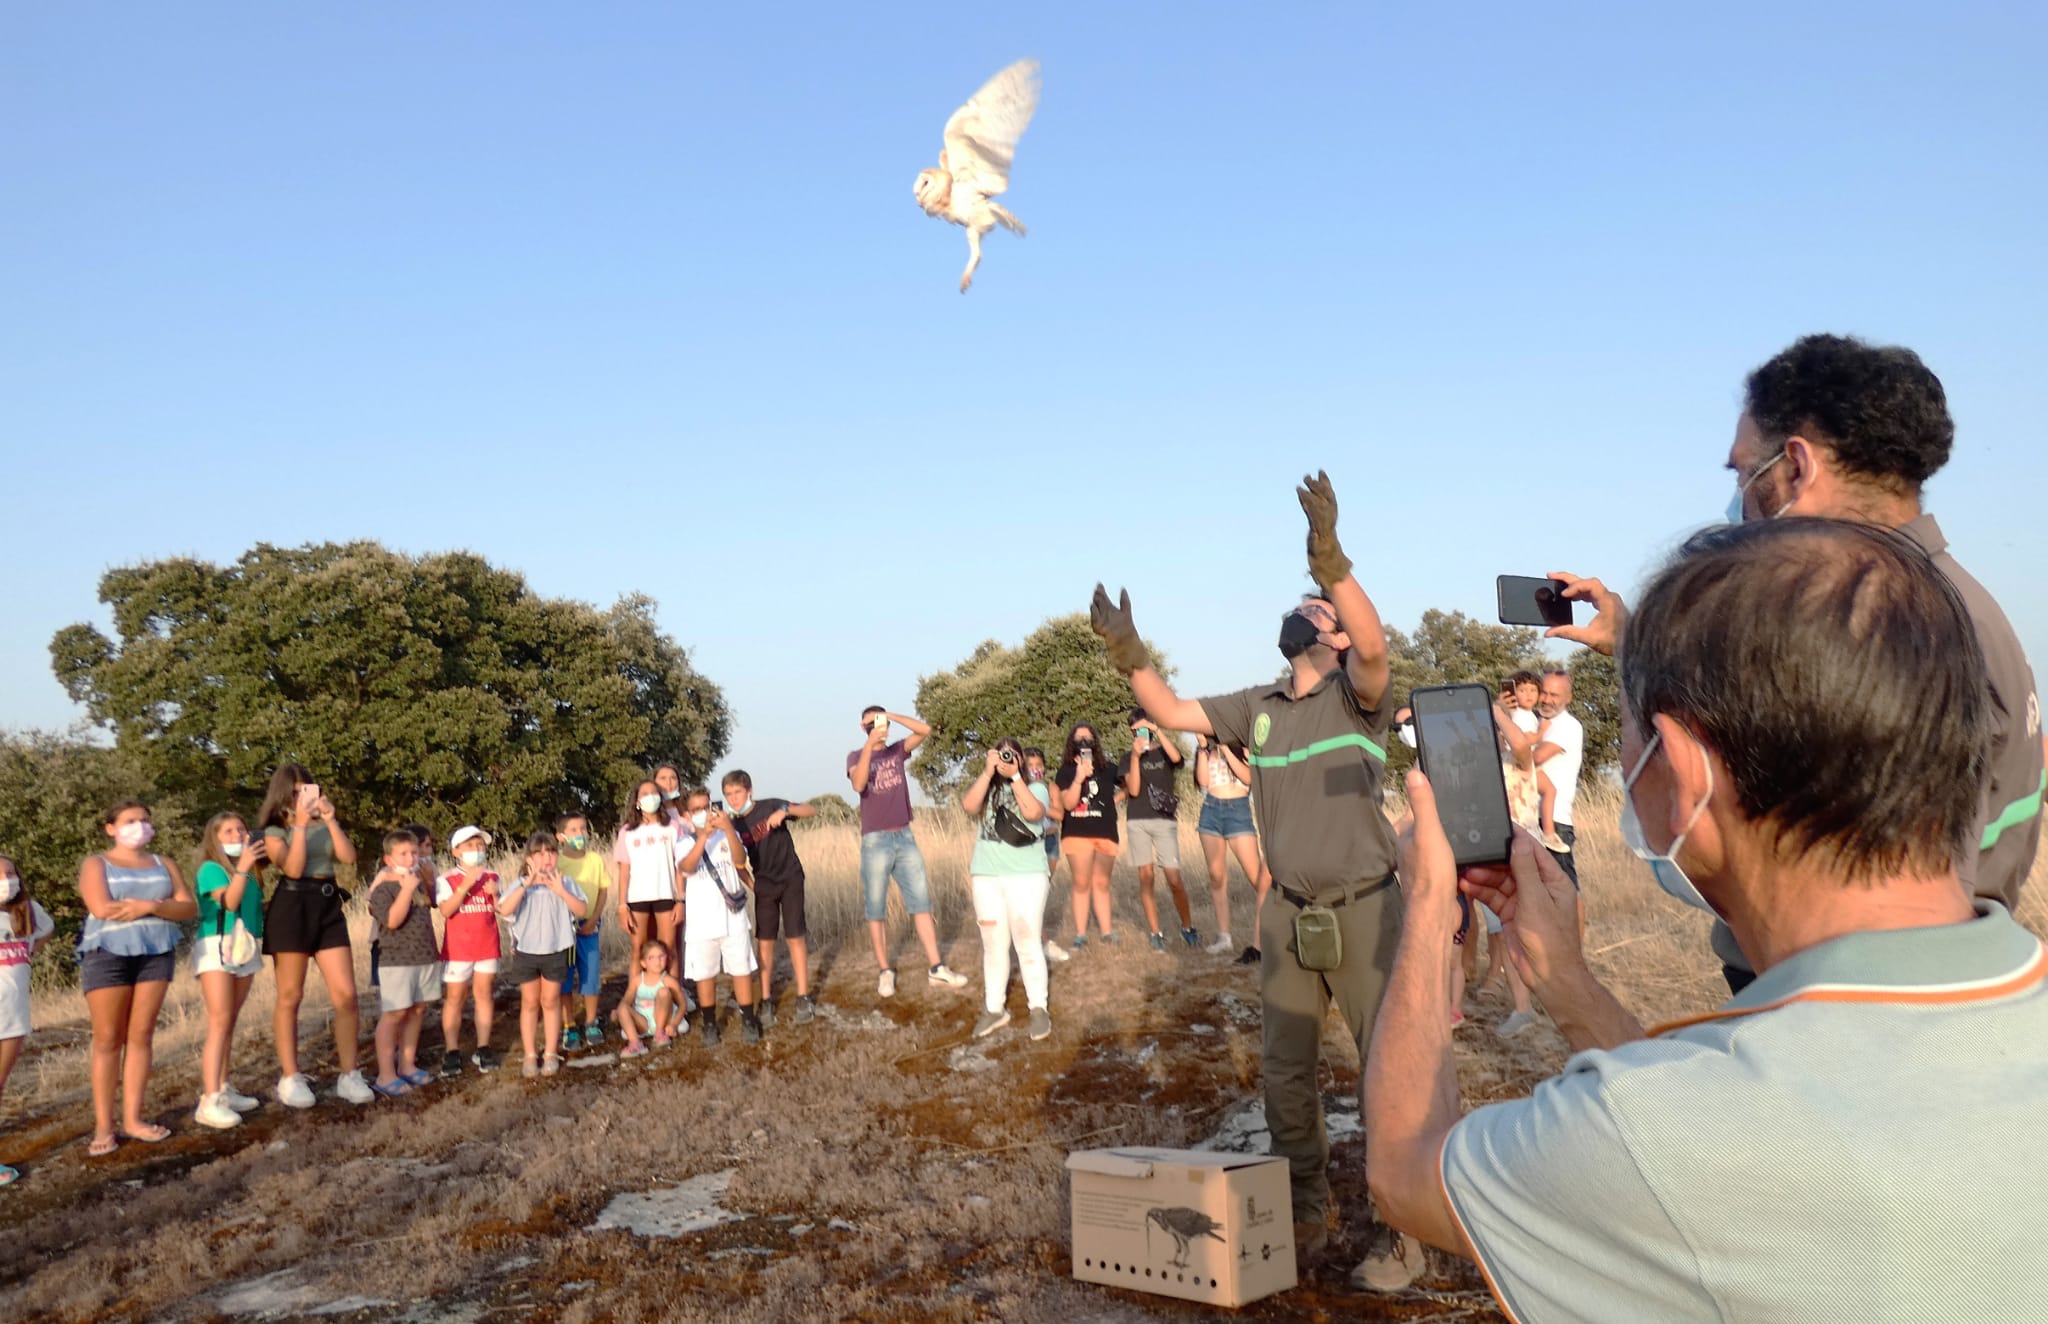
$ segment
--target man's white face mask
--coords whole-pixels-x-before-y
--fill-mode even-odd
[[[1762,475],[1785,458],[1786,452],[1781,450],[1778,454],[1754,470],[1745,478],[1740,479],[1726,511],[1726,523],[1739,524],[1745,522],[1744,510],[1746,493]],[[1784,513],[1782,509],[1767,518],[1775,518]]]

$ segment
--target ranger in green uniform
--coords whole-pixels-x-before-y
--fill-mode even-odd
[[[1193,701],[1180,699],[1152,666],[1131,618],[1128,593],[1116,604],[1098,584],[1092,608],[1092,625],[1106,641],[1112,663],[1129,676],[1139,704],[1165,728],[1207,735],[1248,748],[1257,823],[1274,880],[1258,918],[1260,935],[1264,1090],[1273,1149],[1290,1163],[1297,1251],[1305,1263],[1327,1246],[1328,1146],[1318,1086],[1321,1029],[1334,1001],[1364,1059],[1402,926],[1396,842],[1381,808],[1385,745],[1393,711],[1386,637],[1376,610],[1352,574],[1335,532],[1337,505],[1327,476],[1320,473],[1297,491],[1309,523],[1308,566],[1324,595],[1302,601],[1282,621],[1278,644],[1293,669],[1287,681]],[[1421,1247],[1375,1220],[1371,1254],[1351,1274],[1354,1285],[1382,1290],[1406,1288],[1422,1265]]]

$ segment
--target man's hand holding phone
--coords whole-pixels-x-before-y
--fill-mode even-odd
[[[1517,828],[1507,866],[1479,866],[1463,871],[1460,890],[1493,910],[1502,921],[1509,955],[1523,981],[1540,996],[1563,980],[1585,977],[1586,969],[1579,938],[1576,894],[1570,881],[1552,856],[1527,829]]]
[[[1550,578],[1563,584],[1558,595],[1570,602],[1590,602],[1595,609],[1595,617],[1585,625],[1562,625],[1546,630],[1546,637],[1559,638],[1579,643],[1599,653],[1612,657],[1625,630],[1628,613],[1624,600],[1596,578],[1584,578],[1564,572],[1552,572]]]

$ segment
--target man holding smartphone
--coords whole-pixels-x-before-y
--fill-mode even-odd
[[[1297,1252],[1305,1267],[1327,1247],[1328,1151],[1318,1079],[1322,1025],[1334,1001],[1362,1059],[1389,978],[1402,915],[1395,840],[1381,808],[1385,745],[1392,723],[1388,647],[1379,615],[1357,580],[1336,536],[1337,505],[1328,477],[1320,472],[1296,491],[1308,521],[1308,564],[1323,595],[1302,600],[1282,620],[1277,645],[1291,668],[1284,682],[1196,700],[1182,700],[1155,670],[1131,617],[1127,592],[1117,604],[1097,585],[1090,619],[1145,710],[1163,726],[1247,747],[1257,819],[1273,881],[1259,916],[1263,1018],[1262,1072],[1273,1151],[1288,1158]],[[1367,1257],[1350,1274],[1353,1286],[1391,1292],[1409,1286],[1423,1265],[1422,1249],[1372,1216]]]

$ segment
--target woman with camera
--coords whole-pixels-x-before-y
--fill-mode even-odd
[[[988,754],[984,770],[962,794],[962,808],[980,822],[970,868],[972,896],[983,942],[985,1012],[975,1024],[974,1036],[983,1038],[1011,1022],[1006,1005],[1012,946],[1025,989],[1031,1038],[1038,1041],[1051,1035],[1051,1024],[1047,1008],[1048,978],[1042,927],[1050,880],[1041,838],[1050,816],[1050,795],[1042,782],[1033,782],[1023,775],[1024,762],[1021,742],[1005,736]]]
[[[1110,876],[1120,845],[1116,806],[1124,797],[1123,783],[1113,760],[1105,757],[1095,727],[1083,722],[1071,730],[1055,783],[1061,815],[1061,849],[1071,868],[1076,950],[1086,946],[1088,917],[1092,907],[1102,942],[1113,944],[1117,941],[1111,914]]]

